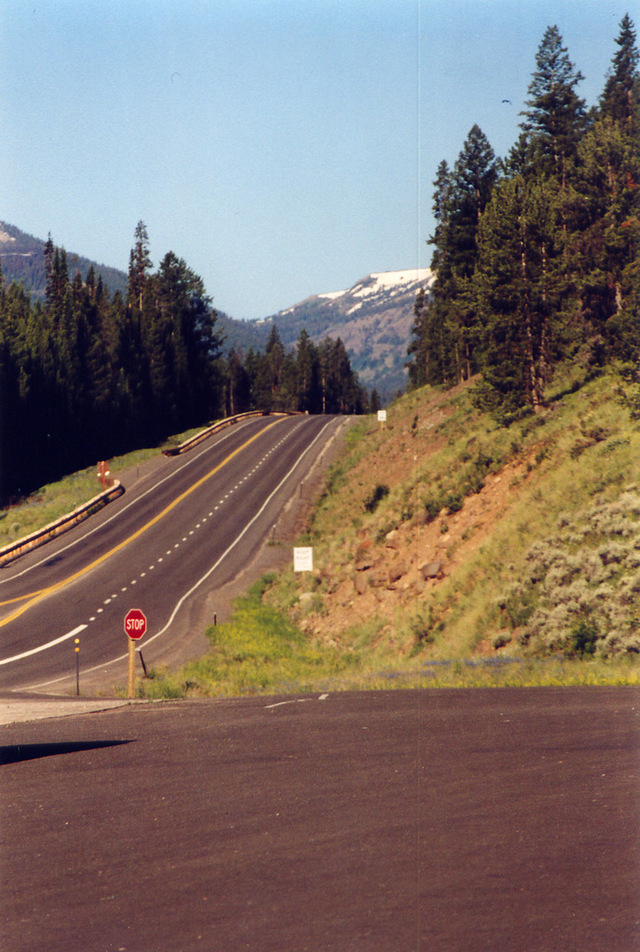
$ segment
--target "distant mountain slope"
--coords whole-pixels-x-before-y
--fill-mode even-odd
[[[422,287],[430,287],[433,280],[432,272],[427,268],[373,273],[362,279],[348,290],[315,295],[296,305],[266,319],[266,325],[275,324],[285,345],[293,344],[304,327],[315,342],[325,337],[341,338],[350,356],[362,384],[371,389],[375,388],[384,400],[405,389],[407,380],[404,367],[413,319],[413,308],[418,290]]]
[[[11,224],[0,221],[0,262],[6,284],[21,281],[34,298],[44,298],[46,279],[43,254],[45,241],[27,234]],[[225,353],[234,348],[246,352],[251,346],[256,350],[263,349],[267,339],[267,331],[264,326],[257,326],[255,322],[236,320],[218,311],[219,328],[223,334]],[[66,251],[69,274],[72,279],[79,269],[84,280],[92,263],[96,274],[101,274],[103,281],[113,295],[117,290],[126,295],[128,277],[126,273],[115,268],[96,263],[83,256]]]
[[[25,287],[36,299],[44,296],[46,281],[43,250],[46,242],[23,232],[15,226],[0,221],[0,261],[6,283],[23,282]],[[104,283],[113,294],[117,291],[125,292],[127,284],[127,275],[118,269],[94,262],[83,256],[67,251],[67,261],[70,278],[79,270],[84,280],[92,264],[97,275],[101,274]]]

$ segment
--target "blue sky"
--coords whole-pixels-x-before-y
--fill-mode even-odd
[[[473,123],[480,125],[498,155],[504,155],[516,139],[537,50],[547,25],[557,24],[573,62],[586,78],[578,90],[590,106],[598,100],[614,51],[621,18],[628,11],[640,30],[637,0],[175,0],[1,0],[0,11],[0,219],[105,264],[126,270],[137,221],[146,222],[154,267],[170,249],[202,277],[216,307],[237,318],[264,318],[313,294],[347,288],[370,272],[428,266],[430,254],[432,184],[440,159],[453,164]]]

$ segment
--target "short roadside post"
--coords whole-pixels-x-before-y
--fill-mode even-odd
[[[77,637],[75,640],[76,670],[76,690],[77,696],[80,696],[79,669],[79,655],[80,649],[79,644],[79,640]]]
[[[132,700],[135,696],[135,643],[141,639],[146,632],[147,624],[147,620],[145,615],[140,609],[134,608],[127,613],[124,622],[124,630],[128,637],[129,644],[128,657],[128,697]]]

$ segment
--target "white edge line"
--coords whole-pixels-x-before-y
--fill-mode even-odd
[[[0,660],[0,665],[3,665],[20,660],[46,650],[75,636],[88,627],[88,624],[82,624],[70,632],[54,640],[22,653],[6,659]]]

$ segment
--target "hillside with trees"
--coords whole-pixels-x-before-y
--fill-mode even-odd
[[[125,293],[111,293],[92,265],[84,276],[78,268],[73,274],[67,254],[49,238],[44,247],[45,287],[43,297],[33,300],[22,282],[6,283],[0,270],[0,500],[24,495],[60,476],[141,446],[157,445],[169,436],[233,412],[255,409],[342,413],[362,412],[367,402],[341,341],[326,341],[316,348],[302,334],[296,352],[286,351],[274,331],[263,353],[250,348],[244,356],[238,348],[225,355],[219,318],[199,276],[171,251],[153,272],[145,223],[138,223],[131,252]]]
[[[0,262],[6,283],[22,283],[33,298],[43,300],[46,292],[47,278],[44,253],[46,242],[22,231],[16,226],[0,221]],[[100,276],[105,286],[113,293],[120,291],[123,295],[126,291],[127,276],[124,272],[112,267],[94,262],[84,256],[71,252],[66,255],[70,273],[79,272],[84,282],[89,272],[92,268],[96,277]]]
[[[628,374],[637,375],[640,335],[640,87],[635,29],[627,14],[621,21],[611,66],[597,106],[589,110],[577,91],[583,75],[574,67],[556,25],[548,27],[540,44],[523,111],[520,136],[505,159],[498,159],[481,129],[474,124],[452,170],[444,160],[438,168],[433,203],[435,222],[432,267],[437,273],[431,297],[417,296],[408,367],[411,386],[460,383],[481,372],[475,396],[479,405],[505,421],[525,411],[537,413],[545,402],[545,389],[558,365],[570,360],[590,375],[613,361],[626,362]]]

